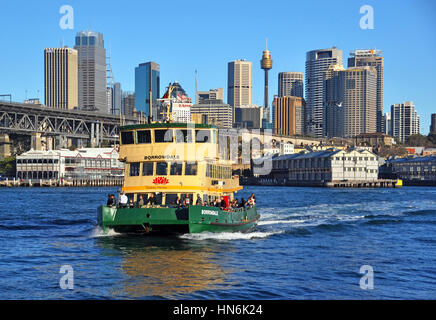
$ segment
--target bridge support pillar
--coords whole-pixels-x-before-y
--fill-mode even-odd
[[[0,159],[3,159],[11,156],[11,149],[10,147],[11,143],[9,139],[9,135],[7,134],[0,134]]]
[[[41,133],[36,132],[32,132],[34,133],[31,133],[31,149],[36,150],[42,150],[41,135]]]

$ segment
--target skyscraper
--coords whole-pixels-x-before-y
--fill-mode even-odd
[[[102,113],[108,113],[106,77],[106,51],[104,47],[103,34],[91,31],[83,31],[76,34],[75,46],[74,48],[78,51],[79,101],[79,109],[96,111]]]
[[[323,87],[324,89],[323,78],[324,72],[333,64],[337,64],[342,65],[343,62],[342,57],[342,50],[337,49],[336,46],[328,49],[315,50],[307,52],[306,57],[306,83],[305,87],[306,97],[306,128],[309,134],[312,134],[317,137],[322,137],[323,133]]]
[[[296,134],[300,135],[304,133],[304,110],[305,102],[303,98],[299,97],[289,96],[283,97],[275,97],[273,104],[273,113],[274,117],[273,121],[274,133],[278,135],[283,135],[287,136],[296,135]]]
[[[160,97],[160,65],[154,62],[148,62],[146,63],[139,64],[139,66],[135,68],[135,104],[137,111],[141,111],[147,116],[152,116],[155,121],[159,117],[157,109],[158,103],[157,101]],[[150,96],[151,94],[152,103],[151,108],[152,112],[150,115]]]
[[[122,98],[122,94],[121,85],[119,82],[115,82],[113,86],[112,101],[112,108],[111,113],[115,115],[119,115],[121,112]]]
[[[237,107],[243,105],[252,105],[252,62],[247,61],[243,60],[236,60],[228,63],[228,99],[227,103],[233,107]]]
[[[375,68],[371,67],[356,67],[343,70],[342,66],[331,66],[325,74],[324,93],[324,135],[330,137],[343,137],[347,138],[354,137],[362,133],[371,133],[375,132],[376,126],[376,81],[377,77]]]
[[[46,48],[44,51],[44,76],[45,90],[44,94],[46,106],[61,109],[66,109],[70,110],[78,107],[78,54],[76,50],[66,47],[64,48]]]
[[[303,90],[304,85],[304,80],[303,73],[299,72],[280,72],[278,75],[278,97],[291,96],[299,97],[303,98],[304,91]]]
[[[419,134],[420,130],[420,120],[414,105],[412,101],[408,101],[403,103],[397,104],[393,104],[391,107],[392,129],[392,135],[400,140],[400,142],[405,142],[408,137],[415,134]]]
[[[356,50],[350,54],[351,56],[348,60],[348,67],[353,67],[370,66],[374,67],[377,71],[377,125],[376,132],[384,132],[383,111],[383,85],[384,59],[381,55],[382,51],[373,49],[375,50]]]

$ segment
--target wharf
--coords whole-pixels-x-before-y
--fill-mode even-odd
[[[92,187],[115,186],[123,186],[123,178],[117,178],[115,179],[62,179],[58,180],[54,179],[8,179],[0,181],[0,187]]]
[[[359,181],[357,180],[351,181],[294,181],[291,180],[268,178],[241,178],[241,185],[271,186],[282,186],[305,187],[316,187],[339,188],[397,188],[402,187],[401,180],[393,179],[380,179],[372,181]]]

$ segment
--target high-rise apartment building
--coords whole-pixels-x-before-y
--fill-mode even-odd
[[[305,102],[303,98],[299,97],[289,96],[283,97],[275,97],[273,104],[273,123],[274,133],[278,135],[290,136],[293,135],[302,135],[304,132],[304,114]]]
[[[434,114],[431,114],[431,118],[430,133],[436,133],[436,113],[432,113]]]
[[[102,113],[108,113],[107,97],[106,52],[104,45],[103,35],[101,33],[90,31],[81,31],[76,36],[74,48],[78,51],[79,101],[79,109],[85,110],[96,111]]]
[[[155,121],[159,117],[157,109],[158,105],[158,101],[156,100],[160,98],[160,65],[154,62],[148,62],[146,63],[139,64],[139,66],[135,68],[135,105],[138,111],[138,112],[142,112],[147,116],[152,116]],[[150,96],[152,101],[151,108],[150,107]],[[153,111],[150,115],[150,108]]]
[[[304,78],[303,73],[299,72],[280,72],[278,75],[278,96],[281,97],[287,96],[304,97],[304,93],[303,89],[304,87]]]
[[[237,107],[243,105],[252,105],[252,62],[247,61],[243,60],[236,60],[228,63],[228,92],[227,103],[233,107]]]
[[[44,51],[44,89],[45,105],[49,107],[60,109],[66,109],[70,110],[78,107],[78,52],[73,49],[65,47],[66,48],[46,48]]]
[[[377,125],[376,132],[384,132],[383,111],[383,85],[384,59],[381,55],[382,51],[373,49],[375,50],[356,50],[353,52],[351,52],[351,56],[348,60],[348,67],[355,67],[370,66],[375,68],[377,72]]]
[[[328,49],[315,50],[307,52],[306,57],[306,77],[305,81],[306,105],[306,126],[307,133],[311,134],[317,137],[322,137],[323,133],[323,125],[324,121],[323,116],[323,94],[324,82],[323,84],[324,73],[331,65],[336,64],[343,65],[342,54],[342,50],[337,49],[336,46]]]
[[[324,76],[324,136],[333,137],[343,137],[347,138],[354,137],[362,133],[374,133],[376,129],[376,82],[377,76],[375,68],[371,67],[356,67],[343,70],[341,66],[331,66]]]
[[[419,134],[420,130],[420,120],[414,105],[412,101],[408,101],[403,103],[397,104],[393,104],[391,107],[392,129],[392,135],[400,140],[400,142],[405,142],[408,137],[415,134]]]

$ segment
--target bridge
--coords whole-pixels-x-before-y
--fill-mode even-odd
[[[124,117],[108,114],[101,114],[89,111],[56,109],[37,104],[31,104],[0,101],[0,154],[7,155],[10,146],[9,135],[22,135],[31,136],[31,144],[34,149],[39,149],[40,145],[40,138],[45,139],[51,143],[57,140],[67,148],[73,139],[80,139],[89,142],[93,145],[97,145],[104,141],[114,142],[118,140],[120,124],[124,125],[137,123],[138,119],[134,117]]]

